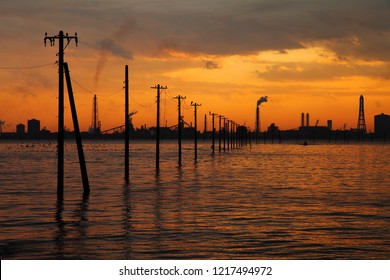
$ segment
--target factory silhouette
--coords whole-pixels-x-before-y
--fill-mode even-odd
[[[364,97],[360,95],[359,104],[359,110],[358,123],[356,128],[346,130],[345,126],[341,129],[333,130],[332,120],[327,120],[327,126],[319,126],[317,119],[312,126],[310,118],[310,113],[301,113],[301,122],[298,128],[287,130],[280,130],[276,123],[271,123],[265,131],[260,131],[260,122],[259,105],[263,102],[267,102],[267,97],[263,97],[257,101],[256,114],[256,122],[254,131],[252,131],[246,126],[238,126],[234,132],[234,136],[242,140],[248,141],[252,140],[258,142],[281,142],[295,140],[313,142],[317,140],[326,140],[334,142],[382,140],[386,141],[390,140],[390,115],[382,113],[374,116],[374,132],[367,132],[365,123],[364,108]],[[93,100],[91,125],[87,131],[81,133],[82,139],[120,139],[124,138],[124,131],[125,125],[119,126],[104,130],[101,129],[101,122],[99,119],[97,98],[95,94]],[[55,139],[57,134],[51,132],[44,127],[41,130],[41,124],[39,120],[35,119],[31,119],[27,121],[27,130],[25,124],[20,124],[16,125],[16,132],[8,133],[0,133],[0,139]],[[154,139],[156,135],[156,127],[149,128],[145,125],[138,128],[134,128],[131,117],[138,113],[134,111],[129,114],[129,135],[131,139]],[[179,129],[178,125],[169,126],[164,126],[160,127],[160,137],[163,139],[177,139]],[[188,124],[183,118],[181,124],[181,132],[183,139],[193,139],[195,134],[195,129],[190,121]],[[197,135],[199,139],[211,139],[213,134],[213,130],[207,130],[207,116],[205,113],[204,118],[203,130],[198,130]],[[214,132],[216,135],[229,133],[226,123],[214,128]],[[65,130],[65,137],[69,139],[74,138],[74,131]]]

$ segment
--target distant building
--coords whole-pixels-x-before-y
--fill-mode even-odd
[[[376,115],[374,118],[374,129],[375,137],[378,138],[389,138],[390,136],[390,115],[387,115],[383,113],[379,115]]]
[[[330,132],[331,131],[333,130],[333,124],[332,120],[327,120],[327,126]]]
[[[17,136],[23,136],[25,133],[25,125],[23,124],[19,124],[16,126],[16,130]]]
[[[278,126],[275,125],[275,123],[273,123],[268,127],[267,132],[270,133],[275,134],[280,132],[278,131],[280,131]]]
[[[28,120],[28,135],[34,137],[39,136],[40,134],[40,121],[35,119],[30,119],[32,120]]]
[[[329,138],[331,130],[330,130],[328,126],[306,126],[304,127],[300,127],[299,130],[301,137],[308,138],[318,138],[325,139]]]

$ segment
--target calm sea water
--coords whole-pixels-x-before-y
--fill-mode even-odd
[[[249,146],[211,155],[210,143],[199,143],[198,163],[193,162],[193,149],[191,141],[183,144],[183,168],[177,166],[177,146],[175,142],[161,142],[161,170],[157,177],[155,170],[154,142],[131,142],[130,183],[126,184],[123,178],[123,142],[102,142],[84,142],[91,193],[88,197],[83,197],[76,147],[73,143],[65,143],[65,192],[63,202],[58,202],[56,196],[56,144],[47,142],[0,142],[0,254],[2,259],[296,259],[390,259],[390,144],[315,145],[263,144]]]

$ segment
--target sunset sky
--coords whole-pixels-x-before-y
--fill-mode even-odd
[[[318,119],[321,126],[329,119],[333,119],[333,128],[357,128],[359,96],[364,94],[367,129],[373,131],[373,115],[390,112],[390,2],[386,0],[239,0],[168,0],[162,1],[130,0],[0,0],[0,120],[6,121],[2,131],[13,132],[17,125],[33,118],[41,120],[41,126],[57,132],[58,100],[58,70],[56,65],[58,46],[44,46],[45,31],[52,37],[62,30],[72,36],[76,31],[79,39],[78,47],[71,41],[65,52],[65,60],[69,63],[81,129],[85,132],[91,124],[93,94],[98,96],[99,114],[103,130],[123,124],[124,104],[124,66],[129,64],[130,84],[130,111],[139,111],[133,118],[134,126],[155,126],[156,107],[155,103],[156,91],[150,87],[160,84],[169,88],[161,94],[161,123],[172,127],[177,121],[177,103],[171,98],[179,94],[187,97],[183,106],[184,121],[193,123],[193,108],[188,105],[193,101],[202,104],[198,112],[199,130],[203,130],[203,116],[210,111],[254,128],[256,103],[261,96],[269,96],[268,102],[261,104],[261,125],[263,130],[273,122],[282,129],[298,128],[302,112],[309,113],[313,126]],[[73,131],[68,100],[66,93],[65,124]]]

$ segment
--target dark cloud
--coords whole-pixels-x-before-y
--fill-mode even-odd
[[[140,39],[139,50],[142,42],[149,41],[151,37],[160,44],[169,42],[180,50],[186,52],[221,55],[228,54],[241,54],[252,53],[265,50],[284,50],[319,45],[329,47],[341,56],[355,56],[367,59],[390,59],[390,52],[386,51],[390,48],[390,26],[388,15],[390,4],[389,0],[376,0],[368,1],[364,0],[328,1],[317,0],[310,1],[306,0],[294,1],[289,0],[271,1],[246,0],[240,1],[210,1],[207,5],[202,1],[188,10],[188,1],[184,1],[167,9],[136,10],[136,14],[143,28],[142,33],[137,34]],[[358,41],[350,41],[355,37]]]
[[[260,78],[267,80],[278,81],[325,81],[341,79],[346,77],[355,76],[361,76],[385,79],[390,79],[390,69],[388,65],[384,63],[376,65],[365,65],[341,63],[326,64],[308,63],[292,63],[274,63],[270,64],[262,71],[256,71],[255,75]]]
[[[42,35],[46,31],[50,34],[62,29],[66,32],[79,32],[81,41],[98,42],[100,47],[106,47],[106,51],[114,55],[125,58],[137,54],[154,54],[160,50],[162,45],[173,46],[176,50],[193,54],[226,55],[245,54],[268,50],[277,50],[282,52],[286,50],[314,46],[324,46],[334,51],[341,57],[357,57],[369,60],[390,60],[390,22],[388,14],[390,4],[389,0],[276,0],[272,1],[266,0],[177,0],[155,1],[133,0],[114,0],[110,1],[98,0],[81,1],[77,0],[2,0],[0,4],[0,14],[1,18],[0,33],[11,38],[19,38],[25,35],[34,36],[36,32]]]
[[[203,60],[204,65],[204,69],[205,68],[209,70],[217,69],[221,68],[221,64],[220,66],[217,62],[209,60],[205,60],[204,62]]]

